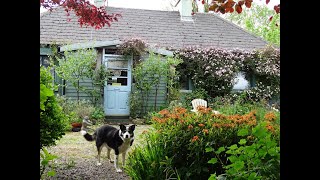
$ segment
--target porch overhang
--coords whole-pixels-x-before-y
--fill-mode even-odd
[[[78,43],[67,45],[61,46],[60,48],[60,52],[63,52],[69,50],[75,50],[89,48],[93,48],[104,47],[118,45],[122,44],[123,42],[119,40],[114,40],[110,41],[94,41],[83,43]]]
[[[104,47],[121,45],[123,42],[119,40],[113,40],[111,41],[95,41],[83,43],[78,43],[67,45],[61,46],[60,48],[60,52],[63,52],[69,50],[75,50],[89,48],[93,48]],[[173,52],[162,48],[148,48],[147,51],[150,52],[150,51],[154,53],[163,55],[173,57]]]

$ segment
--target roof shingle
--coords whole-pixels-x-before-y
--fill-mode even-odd
[[[188,46],[194,46],[207,47],[209,46],[225,48],[237,48],[250,50],[253,49],[263,48],[268,42],[248,32],[232,23],[213,14],[202,13],[198,13],[193,16],[194,22],[180,21],[180,15],[178,11],[164,11],[137,9],[107,7],[107,13],[121,13],[122,17],[118,22],[113,22],[110,27],[106,26],[101,29],[97,30],[91,27],[80,27],[77,21],[78,18],[72,13],[67,17],[63,8],[58,8],[51,12],[47,12],[40,16],[40,44],[51,44],[55,42],[59,44],[72,43],[87,42],[91,40],[102,41],[122,40],[126,38],[138,37],[145,40],[148,44],[163,47],[169,47],[180,48]],[[72,18],[69,23],[66,18]]]

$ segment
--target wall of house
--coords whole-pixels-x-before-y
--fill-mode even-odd
[[[158,109],[166,104],[167,94],[166,82],[164,78],[163,78],[159,86],[157,94],[157,100],[156,105]],[[70,82],[66,82],[67,86],[65,89],[65,96],[71,99],[77,100],[77,93],[75,88]],[[147,104],[147,110],[153,110],[154,108],[155,101],[156,95],[156,89],[157,88],[153,87],[150,92],[148,98],[144,98],[146,100],[148,99]],[[80,81],[80,86],[84,86],[84,87],[88,88],[92,87],[91,80],[89,79],[84,79],[84,81]],[[102,62],[102,49],[96,49],[98,50],[97,67],[97,68],[101,66]],[[80,99],[85,99],[89,100],[91,97],[87,94],[83,92],[79,92],[79,95]],[[144,60],[148,58],[148,54],[146,54],[141,58]],[[132,85],[132,92],[134,89],[134,82]],[[103,102],[104,98],[102,96],[102,100],[101,104],[103,104]]]
[[[167,84],[165,78],[162,78],[159,85],[157,93],[156,92],[156,86],[152,87],[149,93],[148,98],[146,97],[145,96],[144,101],[147,101],[146,108],[147,111],[152,111],[154,110],[156,94],[157,94],[156,107],[158,109],[159,109],[166,104],[167,96]],[[141,58],[142,60],[146,60],[149,56],[149,54],[144,54]],[[132,91],[136,90],[135,89],[134,82],[132,85]],[[141,107],[140,111],[144,110],[142,108],[144,107]]]

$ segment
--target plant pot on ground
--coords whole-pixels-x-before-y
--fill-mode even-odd
[[[82,123],[77,122],[72,122],[74,123],[71,123],[73,133],[74,132],[79,132],[81,129]]]

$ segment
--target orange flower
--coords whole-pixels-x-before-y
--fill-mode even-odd
[[[173,110],[176,112],[180,114],[183,114],[187,112],[188,111],[184,108],[181,107],[177,107]]]
[[[192,142],[194,142],[200,139],[199,138],[198,136],[194,136],[192,139]]]
[[[209,114],[207,113],[211,112],[212,108],[207,108],[203,106],[198,106],[197,109],[198,111],[204,114]]]
[[[159,111],[159,114],[164,115],[164,114],[168,114],[170,112],[166,109],[162,109],[164,110]]]
[[[209,133],[208,129],[203,129],[203,131],[206,135],[207,134]]]
[[[205,125],[201,123],[200,125],[199,123],[199,127],[204,127]]]
[[[220,128],[221,126],[221,124],[217,123],[213,123],[213,127],[215,127]]]
[[[193,127],[194,126],[190,125],[189,124],[188,129],[192,129]]]
[[[271,125],[267,125],[266,127],[268,130],[273,132],[274,131],[274,127]]]
[[[272,112],[268,112],[270,113],[266,113],[264,117],[267,121],[275,121],[276,119],[276,117],[274,113]]]

